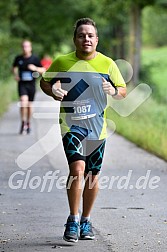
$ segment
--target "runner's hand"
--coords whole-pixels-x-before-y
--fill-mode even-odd
[[[66,97],[68,92],[67,91],[62,89],[61,87],[61,83],[59,79],[57,82],[56,80],[56,82],[52,87],[52,93],[53,93],[56,100],[62,101],[64,97],[64,94]]]
[[[33,64],[29,64],[28,63],[27,68],[32,71],[37,71],[37,66],[36,66]]]
[[[113,95],[115,94],[115,89],[111,84],[111,83],[107,81],[103,76],[102,78],[102,82],[103,84],[102,85],[104,93],[105,93],[112,96]]]

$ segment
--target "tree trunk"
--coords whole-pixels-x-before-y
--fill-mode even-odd
[[[126,58],[125,47],[125,36],[123,28],[123,24],[119,24],[118,26],[118,24],[114,26],[113,30],[113,34],[112,34],[115,41],[113,46],[112,47],[115,61],[117,59],[124,59]]]
[[[139,80],[140,64],[141,43],[141,12],[142,8],[138,5],[137,4],[133,4],[130,11],[130,36],[129,55],[129,60],[133,68],[133,72],[132,83],[135,85],[137,85]]]

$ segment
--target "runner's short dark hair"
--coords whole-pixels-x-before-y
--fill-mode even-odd
[[[88,18],[80,18],[82,19],[78,19],[76,22],[74,26],[74,38],[76,38],[77,30],[79,26],[84,25],[91,25],[95,28],[96,34],[97,36],[98,34],[96,24],[92,19]]]

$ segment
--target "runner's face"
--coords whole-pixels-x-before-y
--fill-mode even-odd
[[[24,43],[23,41],[22,48],[25,55],[30,54],[32,51],[32,47],[30,42],[29,41],[25,41]]]
[[[74,42],[76,47],[76,51],[80,53],[81,54],[85,55],[89,55],[93,54],[96,50],[96,49],[98,42],[98,38],[95,29],[92,25],[82,25],[78,27],[76,37],[74,38]]]

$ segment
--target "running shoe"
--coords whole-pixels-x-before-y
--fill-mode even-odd
[[[65,228],[66,226],[63,238],[65,241],[72,242],[76,242],[78,241],[79,227],[79,223],[74,221],[67,220],[67,222],[65,225]]]
[[[30,134],[31,132],[31,128],[29,127],[27,127],[27,134]]]
[[[30,125],[30,123],[27,123],[27,134],[30,134],[31,130]]]
[[[92,226],[91,222],[86,220],[85,222],[81,222],[80,225],[80,239],[87,240],[93,240],[95,238],[94,234],[92,230]]]
[[[28,134],[27,133],[27,124],[24,122],[23,121],[21,125],[20,132],[18,132],[22,135]]]

